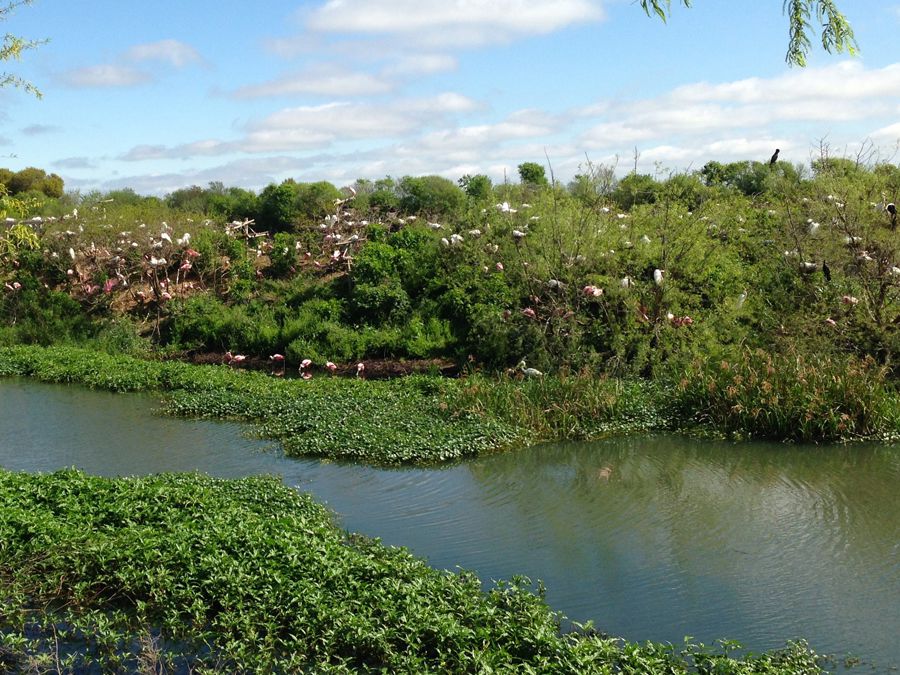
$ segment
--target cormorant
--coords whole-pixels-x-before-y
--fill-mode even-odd
[[[891,218],[891,228],[896,230],[897,222],[897,210],[895,204],[892,202],[887,204],[886,211],[890,214]]]
[[[822,271],[826,282],[831,282],[831,273],[830,269],[825,261],[823,261],[822,266]]]
[[[780,149],[776,149],[771,158],[769,162],[769,166],[774,166],[778,160]]]

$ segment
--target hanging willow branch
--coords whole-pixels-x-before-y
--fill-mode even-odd
[[[46,42],[46,40],[29,40],[7,33],[0,43],[0,62],[20,59],[23,52],[34,48]],[[34,85],[18,76],[5,72],[0,72],[0,88],[10,86],[19,87],[39,98],[41,97],[41,93]],[[32,0],[10,0],[4,5],[0,7],[0,21],[5,21],[14,9],[22,5],[31,4]]]
[[[856,56],[858,48],[852,28],[844,15],[838,10],[834,0],[783,0],[783,12],[789,19],[789,42],[785,60],[789,65],[804,67],[807,62],[806,58],[811,46],[810,34],[814,33],[811,21],[812,17],[822,26],[821,41],[823,49],[830,53],[846,53]],[[665,22],[670,12],[671,0],[640,0],[640,5],[647,15],[655,14]],[[685,7],[690,7],[692,0],[680,0]]]

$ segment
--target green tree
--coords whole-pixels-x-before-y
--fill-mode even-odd
[[[34,167],[28,167],[15,173],[10,179],[7,187],[12,195],[35,190],[39,190],[47,176],[44,170]]]
[[[545,170],[543,166],[534,162],[524,162],[518,166],[518,171],[521,182],[525,185],[536,187],[540,187],[548,185],[548,181],[545,174]]]
[[[257,217],[257,224],[263,229],[275,232],[292,230],[298,216],[297,204],[297,184],[292,180],[286,180],[279,185],[271,184],[262,191],[259,198],[259,209]]]
[[[0,44],[0,62],[20,59],[23,52],[36,47],[46,41],[26,39],[7,33]],[[0,72],[0,87],[13,86],[21,88],[39,98],[41,97],[41,92],[32,84],[17,76],[7,72]],[[12,11],[21,5],[30,4],[32,0],[10,0],[4,5],[0,5],[0,22],[7,20]]]
[[[297,186],[296,199],[296,209],[298,214],[307,221],[312,222],[320,220],[335,210],[335,201],[343,198],[340,190],[327,180],[310,183],[302,183]]]
[[[458,180],[459,187],[465,192],[467,196],[476,201],[483,201],[491,198],[493,185],[491,180],[487,175],[479,174],[473,176],[466,174]]]
[[[436,175],[415,177],[406,176],[399,182],[400,206],[403,211],[410,214],[424,214],[434,218],[445,218],[457,212],[464,202],[464,194],[453,181]]]
[[[821,45],[828,52],[848,53],[855,56],[858,48],[852,28],[833,0],[783,0],[783,13],[787,15],[789,20],[789,44],[785,59],[790,66],[806,66],[806,57],[811,45],[810,34],[814,32],[812,22],[814,17],[816,24],[821,26]],[[670,12],[671,0],[640,0],[642,8],[649,15],[654,12],[665,22]],[[680,0],[685,7],[691,7],[691,0]]]

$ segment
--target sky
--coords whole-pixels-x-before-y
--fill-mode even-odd
[[[635,0],[267,0],[263,3],[229,0],[36,0],[8,15],[0,31],[47,42],[0,69],[29,80],[43,92],[40,100],[14,88],[0,89],[0,165],[16,170],[32,165],[63,176],[67,189],[86,191],[128,187],[147,195],[215,181],[257,190],[290,177],[300,181],[328,180],[341,187],[361,178],[437,174],[453,179],[483,172],[496,181],[517,180],[517,165],[536,161],[564,183],[593,164],[661,176],[700,169],[707,161],[767,160],[777,147],[783,160],[807,165],[825,143],[832,155],[857,155],[897,163],[900,129],[900,0],[836,0],[855,30],[860,56],[831,55],[814,46],[806,68],[789,68],[784,60],[789,35],[781,0],[693,0],[690,10],[673,1],[669,22],[647,17]]]

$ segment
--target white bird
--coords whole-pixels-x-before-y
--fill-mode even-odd
[[[521,360],[517,365],[517,369],[522,372],[525,377],[542,377],[543,373],[535,368],[527,367],[525,360]]]
[[[526,236],[526,233],[516,229],[512,230],[512,235],[515,240],[520,240]]]
[[[653,273],[654,282],[655,282],[657,286],[661,286],[664,280],[664,271],[660,269],[655,269]]]
[[[632,283],[632,279],[628,276],[624,276],[620,281],[620,283],[621,287],[626,289],[631,287]]]

